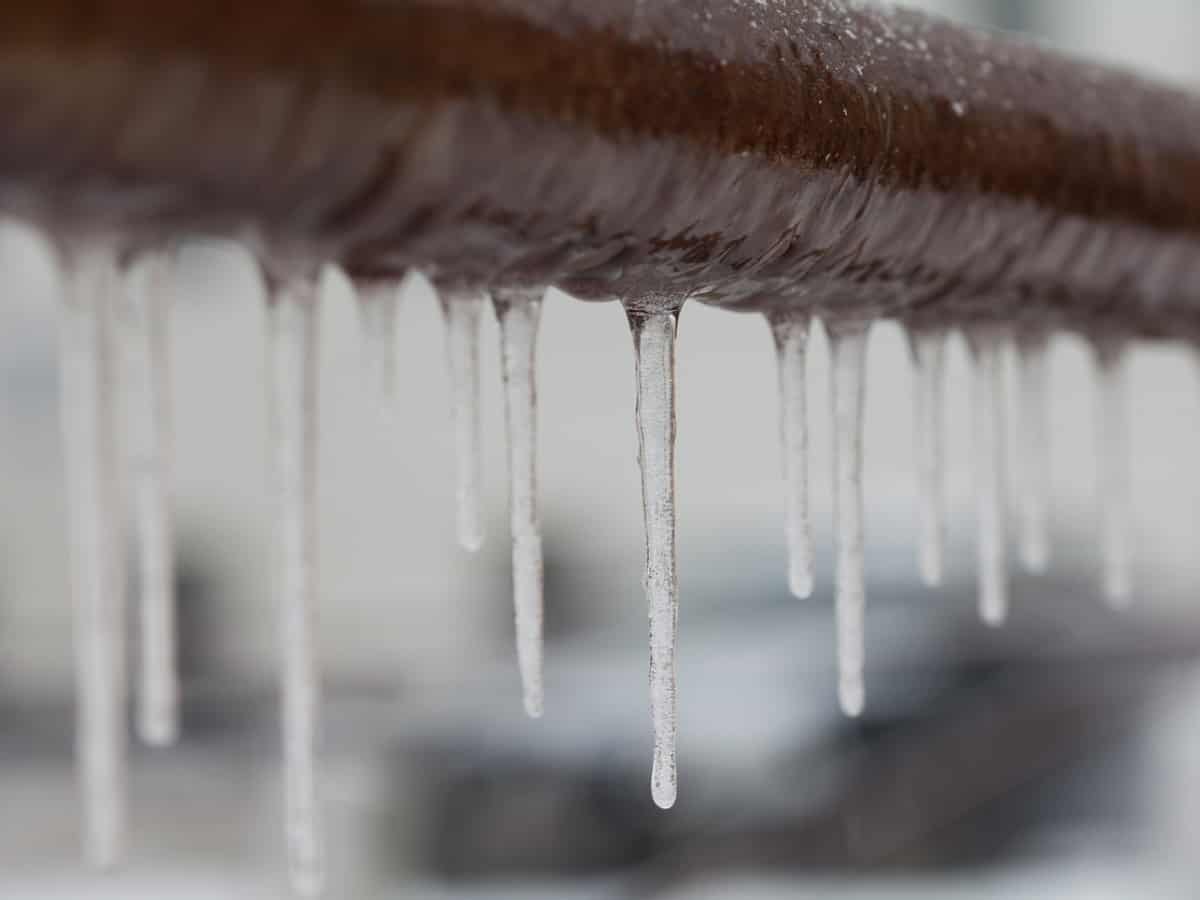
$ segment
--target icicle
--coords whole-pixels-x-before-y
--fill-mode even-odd
[[[400,295],[400,283],[393,279],[369,280],[355,280],[363,343],[364,372],[370,391],[374,394],[381,415],[386,418],[393,416],[396,391],[396,352],[395,327]]]
[[[1005,505],[1006,501],[1004,451],[1005,441],[1005,414],[1003,353],[1006,335],[998,329],[981,325],[967,333],[973,357],[976,429],[974,454],[976,485],[979,599],[982,618],[989,626],[998,627],[1006,621],[1008,613],[1008,582]]]
[[[676,559],[675,480],[675,383],[674,348],[678,306],[657,310],[627,309],[635,346],[637,395],[637,420],[647,553],[644,585],[649,606],[651,707],[654,732],[654,753],[651,785],[653,801],[665,810],[674,806],[677,791],[676,752],[677,719],[675,655],[678,614],[678,589]]]
[[[944,564],[944,543],[946,515],[943,412],[944,398],[944,364],[946,333],[943,328],[925,330],[910,330],[908,334],[914,369],[914,414],[915,452],[919,502],[919,569],[926,586],[937,587],[942,583]]]
[[[543,714],[543,556],[537,494],[536,452],[536,341],[542,302],[541,292],[497,291],[493,299],[500,327],[508,444],[510,512],[515,620],[518,661],[522,679],[525,711],[535,719]]]
[[[447,327],[447,345],[454,419],[457,472],[457,522],[459,542],[463,548],[471,552],[479,550],[483,544],[482,481],[482,455],[479,395],[479,332],[484,295],[477,291],[461,291],[442,295],[441,304]]]
[[[1017,342],[1020,384],[1020,419],[1021,439],[1018,444],[1020,457],[1020,545],[1022,562],[1027,571],[1038,575],[1046,572],[1049,566],[1048,499],[1050,495],[1049,396],[1048,360],[1049,356],[1049,334],[1043,331],[1022,334]]]
[[[140,576],[140,658],[137,724],[142,741],[155,746],[171,745],[177,740],[179,728],[179,686],[176,665],[174,558],[170,493],[171,422],[168,350],[170,253],[157,251],[144,254],[129,270],[124,284],[123,331],[125,373],[124,386],[130,426],[127,462],[132,483]]]
[[[806,314],[794,315],[775,315],[768,317],[777,349],[780,405],[781,446],[786,498],[786,533],[789,557],[789,584],[791,592],[798,598],[808,599],[814,591],[813,554],[808,505],[807,379],[806,373],[809,318]]]
[[[835,464],[834,505],[837,559],[836,564],[836,603],[839,698],[844,714],[859,717],[865,708],[865,606],[862,461],[863,412],[865,400],[865,370],[869,322],[827,322],[832,354],[832,405],[835,433]]]
[[[1133,513],[1132,508],[1129,465],[1128,422],[1126,387],[1125,344],[1118,340],[1099,340],[1094,346],[1098,383],[1097,430],[1098,452],[1098,486],[1104,566],[1104,589],[1109,603],[1116,608],[1127,608],[1132,600],[1132,565],[1130,532]]]
[[[319,738],[319,692],[314,630],[317,536],[316,483],[317,417],[318,293],[316,272],[306,268],[281,280],[269,280],[269,335],[273,466],[276,480],[277,586],[282,628],[282,681],[284,769],[284,809],[289,871],[293,888],[304,897],[320,894],[324,879],[324,856],[316,766]]]
[[[84,241],[61,244],[58,249],[64,282],[61,309],[60,385],[71,559],[71,584],[75,621],[77,701],[76,743],[82,796],[82,825],[85,856],[91,865],[107,869],[119,863],[124,853],[127,812],[126,788],[127,772],[124,577],[119,503],[116,491],[114,297],[116,286],[116,257],[112,246]]]

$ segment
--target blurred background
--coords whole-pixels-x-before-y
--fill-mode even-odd
[[[398,322],[399,378],[394,421],[381,422],[362,372],[358,318],[347,282],[328,273],[322,314],[320,639],[326,686],[325,788],[333,897],[426,898],[920,897],[1195,898],[1200,872],[1192,824],[1200,819],[1200,476],[1200,366],[1183,347],[1138,347],[1130,369],[1138,607],[1126,616],[1108,611],[1099,591],[1092,369],[1086,346],[1063,337],[1053,347],[1053,568],[1046,578],[1015,576],[1012,626],[989,633],[975,615],[970,399],[965,347],[954,338],[949,359],[950,576],[943,590],[925,591],[917,579],[910,380],[905,339],[893,324],[877,326],[870,355],[865,469],[868,581],[868,715],[854,724],[838,714],[834,686],[826,340],[818,331],[811,354],[812,478],[820,589],[811,602],[786,594],[773,349],[763,320],[693,306],[683,312],[679,350],[679,544],[681,556],[680,805],[667,814],[651,806],[642,531],[634,428],[632,348],[621,309],[549,297],[540,346],[541,466],[547,591],[547,718],[524,719],[512,646],[503,426],[494,322],[486,321],[483,348],[489,543],[473,557],[454,542],[452,450],[440,315],[427,283],[410,279]],[[40,238],[19,226],[0,227],[0,262],[8,282],[0,323],[0,576],[0,898],[283,897],[275,675],[277,632],[269,587],[263,313],[251,260],[231,244],[191,244],[181,258],[173,326],[180,619],[185,691],[184,742],[171,752],[134,748],[132,858],[119,874],[95,877],[79,863],[73,766],[72,667],[56,381],[55,277]],[[1191,0],[943,0],[917,4],[965,21],[1033,32],[1073,51],[1184,82],[1200,81],[1200,7]]]

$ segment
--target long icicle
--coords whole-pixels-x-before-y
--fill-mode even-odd
[[[83,241],[61,244],[58,249],[62,275],[60,382],[75,629],[77,698],[76,744],[82,799],[82,834],[85,857],[92,866],[110,869],[122,860],[126,840],[127,798],[124,570],[116,468],[114,295],[116,288],[116,254],[111,246]]]
[[[836,543],[836,598],[838,682],[839,700],[845,715],[859,717],[865,709],[865,592],[862,471],[863,453],[863,414],[865,402],[865,374],[869,327],[868,322],[826,322],[831,344],[832,364],[832,405],[835,433],[835,455],[834,508]]]
[[[1126,380],[1126,345],[1122,340],[1100,339],[1094,345],[1098,384],[1097,405],[1098,489],[1104,568],[1104,589],[1107,600],[1114,608],[1125,609],[1131,604],[1133,595],[1131,541],[1130,535],[1133,514],[1129,464],[1128,412]]]
[[[1019,467],[1020,553],[1023,566],[1032,574],[1043,574],[1048,570],[1050,555],[1049,542],[1048,505],[1050,494],[1049,354],[1049,334],[1042,329],[1021,334],[1017,341],[1020,388],[1020,416]]]
[[[944,381],[946,332],[943,328],[910,329],[908,334],[914,369],[914,418],[915,452],[919,502],[919,532],[918,561],[922,580],[928,587],[938,587],[942,582],[944,571],[944,550],[946,523],[946,503],[944,457]]]
[[[442,292],[441,304],[447,328],[447,351],[450,376],[455,439],[457,482],[457,528],[460,545],[469,552],[479,551],[484,541],[482,502],[482,454],[480,412],[479,332],[485,296],[480,291]]]
[[[269,279],[268,309],[273,461],[276,481],[277,590],[282,629],[282,725],[284,756],[284,811],[289,874],[294,891],[303,896],[316,896],[322,891],[325,875],[324,851],[317,772],[320,691],[316,659],[314,616],[317,584],[316,560],[317,540],[316,475],[317,420],[318,294],[316,271],[305,270],[278,280]]]
[[[808,315],[771,315],[768,319],[776,345],[780,404],[781,454],[785,485],[786,507],[785,532],[787,540],[789,561],[789,588],[796,597],[806,599],[812,596],[814,589],[814,553],[811,535],[808,490],[807,352],[810,320]]]
[[[538,508],[536,448],[537,434],[536,347],[542,300],[542,291],[497,291],[493,299],[500,329],[508,446],[512,570],[517,656],[522,680],[524,709],[530,717],[539,718],[543,713],[543,621],[543,560],[541,530]]]
[[[999,627],[1007,620],[1009,603],[1008,566],[1006,523],[1005,410],[1003,355],[1006,336],[1000,329],[980,325],[967,333],[973,357],[975,424],[975,469],[977,513],[978,581],[980,612],[984,622],[993,627]]]
[[[363,364],[369,392],[375,397],[381,416],[386,419],[395,415],[396,381],[396,340],[395,329],[400,296],[400,283],[394,279],[356,280],[354,284],[358,305],[363,344]]]
[[[676,748],[677,726],[677,703],[675,658],[678,615],[678,586],[676,562],[675,469],[675,341],[678,307],[672,306],[664,310],[627,310],[635,345],[637,397],[637,421],[647,553],[644,585],[649,608],[651,709],[654,732],[654,749],[651,782],[652,799],[662,810],[673,807],[677,793]]]
[[[170,309],[169,283],[172,272],[172,257],[168,251],[153,251],[143,254],[128,271],[124,288],[125,389],[130,425],[127,459],[132,485],[140,578],[140,646],[137,724],[141,739],[152,746],[167,746],[176,742],[179,731],[179,684],[177,670],[176,608],[170,467],[172,438],[168,336]]]

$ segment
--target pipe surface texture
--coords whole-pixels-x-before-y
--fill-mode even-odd
[[[742,310],[786,306],[947,320],[988,318],[1153,336],[1200,337],[1200,100],[1125,72],[1078,62],[1010,36],[965,30],[919,14],[818,0],[309,0],[174,0],[11,0],[0,7],[0,208],[40,220],[117,228],[134,237],[172,230],[291,242],[360,276],[388,276],[416,266],[443,280],[490,285],[557,285],[585,299],[672,293]]]

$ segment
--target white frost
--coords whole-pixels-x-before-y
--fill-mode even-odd
[[[543,555],[537,491],[536,439],[537,400],[535,371],[537,334],[542,303],[541,292],[504,291],[495,293],[494,302],[500,328],[508,445],[510,510],[514,603],[518,663],[522,678],[524,706],[529,717],[540,717],[543,712]]]

